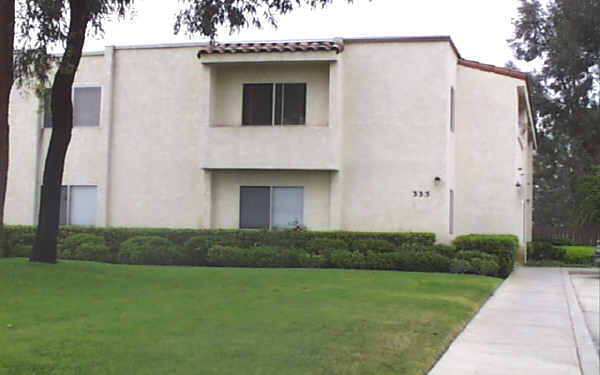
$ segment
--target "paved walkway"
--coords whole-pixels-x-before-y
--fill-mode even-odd
[[[567,269],[519,267],[499,288],[457,338],[428,375],[469,375],[480,374],[491,375],[534,374],[553,375],[600,375],[598,352],[594,345]]]

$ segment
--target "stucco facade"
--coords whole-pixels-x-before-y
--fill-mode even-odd
[[[336,40],[337,49],[233,50],[211,54],[205,45],[107,47],[104,52],[85,55],[76,76],[75,87],[101,87],[99,126],[75,127],[65,167],[64,186],[96,186],[95,226],[215,228],[240,228],[240,197],[243,186],[299,187],[302,193],[301,222],[311,230],[340,229],[370,231],[435,231],[439,242],[449,242],[455,235],[470,233],[512,233],[524,241],[531,239],[532,156],[536,145],[525,74],[462,60],[449,37],[422,38],[352,39]],[[11,160],[5,218],[8,224],[35,224],[44,157],[51,130],[43,127],[43,104],[34,94],[16,88],[11,95]],[[302,83],[306,92],[302,125],[249,126],[244,124],[245,84]]]

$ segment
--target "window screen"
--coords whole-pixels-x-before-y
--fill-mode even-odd
[[[101,92],[101,87],[75,87],[74,92],[73,119],[73,126],[99,126],[100,120]]]
[[[243,84],[243,125],[272,125],[273,105],[273,85],[269,83],[267,84]]]
[[[273,228],[292,228],[303,224],[303,187],[272,187],[272,213],[271,224]]]
[[[245,229],[258,229],[267,227],[268,228],[270,224],[269,216],[270,210],[270,187],[240,187],[240,228]]]
[[[46,128],[51,128],[52,126],[51,100],[51,89],[46,89],[43,93],[43,127]]]
[[[69,225],[80,225],[93,226],[96,222],[96,200],[97,190],[96,186],[71,186],[69,197],[70,199],[69,206],[70,220]]]

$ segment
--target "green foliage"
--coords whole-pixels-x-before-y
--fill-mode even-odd
[[[560,249],[566,251],[566,263],[571,264],[591,265],[593,262],[592,255],[596,254],[595,253],[595,247],[591,246],[565,246]]]
[[[181,252],[177,259],[176,263],[183,265],[200,266],[206,264],[206,259],[208,251],[212,245],[212,241],[204,236],[195,236],[188,239],[183,245],[181,249]]]
[[[25,227],[19,226],[15,227],[9,226],[5,226],[4,228],[7,246],[7,257],[30,257],[35,239],[35,233],[32,229],[32,227]]]
[[[173,264],[175,257],[173,250],[172,243],[167,239],[157,236],[135,236],[122,243],[119,255],[119,263],[126,264],[164,265]]]
[[[512,248],[516,242],[515,236],[464,236],[456,241],[455,245],[433,244],[434,235],[427,233],[384,233],[335,231],[315,232],[307,231],[301,232],[282,230],[272,231],[256,230],[206,230],[139,228],[60,227],[61,258],[116,262],[127,264],[137,264],[246,267],[285,267],[370,269],[431,272],[451,272],[492,274],[505,277],[507,271],[499,266],[494,272],[494,263],[500,266],[504,249]],[[30,250],[34,235],[34,227],[7,227],[11,243],[26,246]],[[468,267],[457,267],[465,263]]]
[[[306,264],[312,267],[318,266],[318,258],[313,258],[307,253],[303,251],[297,251],[286,249],[267,247],[240,248],[218,245],[209,248],[207,255],[207,264],[212,266],[227,267],[257,267],[262,268],[295,267],[299,267]]]
[[[580,187],[583,197],[582,215],[584,215],[582,222],[587,223],[591,223],[600,224],[600,164],[594,166],[592,172],[584,177]],[[599,123],[597,127],[600,127]]]
[[[450,267],[449,271],[452,273],[468,273],[472,272],[473,268],[470,263],[469,261],[461,259],[452,259],[450,263]]]
[[[356,240],[352,243],[351,250],[361,252],[359,253],[366,254],[369,250],[377,253],[383,253],[392,252],[396,250],[394,245],[391,242],[384,239],[372,238],[365,239],[360,239]]]
[[[342,239],[330,238],[313,238],[308,240],[306,244],[306,250],[312,254],[326,255],[334,250],[339,249],[348,249],[348,243]]]
[[[454,239],[453,244],[457,251],[470,250],[475,250],[492,255],[496,256],[498,267],[498,276],[505,278],[512,272],[517,253],[519,246],[518,238],[513,235],[494,235],[488,234],[478,235],[473,234],[469,235],[458,236]]]
[[[539,261],[544,260],[551,260],[562,261],[566,260],[566,250],[560,248],[553,245],[551,241],[537,241],[533,242],[529,242],[527,245],[527,249],[528,259]]]
[[[74,234],[67,237],[59,243],[58,252],[59,258],[77,260],[84,260],[104,262],[111,262],[114,258],[108,247],[105,243],[104,237],[97,235],[86,233],[81,233],[77,234]]]
[[[518,16],[514,22],[515,32],[511,45],[518,59],[528,62],[535,62],[543,68],[534,75],[531,85],[533,96],[533,107],[537,110],[538,148],[534,161],[536,192],[534,196],[535,201],[534,222],[541,224],[561,224],[588,223],[598,220],[597,207],[592,213],[588,210],[595,194],[590,194],[582,184],[582,176],[591,174],[593,165],[600,165],[600,97],[598,85],[598,62],[600,58],[600,45],[598,36],[600,32],[600,2],[596,0],[562,1],[554,0],[543,2],[537,0],[522,0]]]

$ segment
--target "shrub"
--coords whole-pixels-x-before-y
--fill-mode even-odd
[[[499,267],[497,262],[493,260],[482,260],[479,266],[479,274],[489,276],[495,276],[498,272]]]
[[[105,262],[109,262],[113,260],[113,256],[105,242],[104,238],[101,236],[85,233],[79,233],[70,235],[60,242],[58,246],[58,257],[64,259],[83,260]]]
[[[29,258],[30,257],[32,253],[33,247],[32,245],[22,244],[18,244],[9,250],[8,257],[25,257]]]
[[[354,269],[358,269],[365,268],[366,264],[365,257],[363,254],[358,251],[350,251],[338,249],[333,251],[330,256],[330,262],[334,267],[339,268]]]
[[[389,241],[384,239],[372,238],[368,238],[366,239],[359,239],[353,242],[351,246],[351,250],[361,252],[359,253],[366,254],[369,250],[377,253],[386,253],[395,251],[395,246]]]
[[[211,246],[211,240],[205,236],[194,236],[187,240],[180,249],[180,252],[177,252],[176,263],[182,265],[199,266],[206,265],[206,259],[208,251]]]
[[[395,253],[377,253],[373,251],[368,251],[365,257],[365,267],[369,269],[384,270],[392,270],[397,269],[398,263],[396,260],[397,258]]]
[[[589,246],[571,246],[566,248],[562,249],[566,251],[566,262],[569,264],[577,264],[588,265],[593,264],[593,259],[592,257],[595,252],[595,247]]]
[[[408,263],[411,267],[410,271],[425,272],[448,272],[450,268],[450,259],[447,257],[433,251],[425,251],[412,254],[412,262]]]
[[[168,265],[173,263],[175,256],[173,253],[172,243],[167,239],[157,236],[135,236],[122,243],[119,255],[119,262],[125,264],[165,265]]]
[[[552,242],[548,241],[536,241],[534,242],[529,242],[527,245],[528,258],[534,260],[553,260],[562,261],[566,260],[567,253],[565,249],[553,246]]]
[[[348,248],[348,243],[342,239],[328,238],[314,238],[306,242],[306,249],[309,253],[322,255],[326,256],[333,251],[338,249],[347,250]]]
[[[6,257],[30,257],[35,240],[36,234],[32,231],[21,233],[11,233],[7,229],[7,251]]]
[[[451,245],[439,244],[435,244],[433,247],[433,251],[434,251],[449,258],[453,258],[456,252],[456,249]]]
[[[497,276],[504,278],[509,276],[513,269],[519,245],[517,236],[511,235],[476,235],[473,234],[469,235],[458,236],[454,239],[453,244],[457,251],[466,250],[475,250],[496,256],[498,265],[498,271]]]
[[[472,271],[472,267],[470,263],[466,260],[458,259],[454,259],[450,261],[450,267],[449,271],[452,273],[468,273]]]

